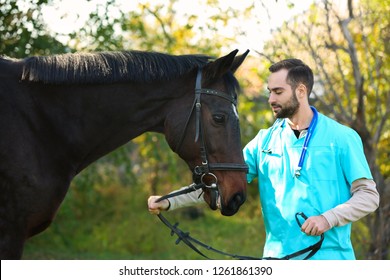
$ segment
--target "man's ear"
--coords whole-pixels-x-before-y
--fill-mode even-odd
[[[302,98],[307,97],[308,93],[307,91],[307,87],[304,84],[300,83],[297,87],[295,91],[297,95],[298,98]]]

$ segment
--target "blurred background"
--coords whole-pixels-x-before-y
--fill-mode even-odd
[[[0,0],[0,55],[21,58],[34,55],[46,55],[80,51],[139,50],[163,52],[177,55],[201,53],[218,57],[238,48],[242,54],[247,48],[252,51],[236,74],[243,90],[239,98],[239,107],[242,141],[243,146],[257,134],[258,130],[273,124],[273,117],[268,105],[265,85],[269,66],[272,62],[289,57],[301,58],[314,70],[316,83],[311,102],[322,112],[356,130],[362,138],[366,155],[381,196],[381,204],[376,212],[353,224],[352,238],[358,259],[390,259],[390,70],[389,66],[390,0],[339,0],[307,1],[277,0],[253,1],[203,0],[130,1],[120,0],[68,0]],[[185,163],[170,150],[161,134],[146,133],[88,167],[74,180],[53,224],[44,232],[30,239],[26,244],[24,259],[199,259],[203,258],[182,244],[175,245],[176,238],[170,236],[170,232],[158,219],[147,212],[147,198],[153,194],[165,194],[191,182],[191,174]],[[234,217],[225,217],[204,207],[190,208],[167,213],[166,217],[173,222],[180,221],[180,228],[213,247],[232,253],[262,257],[264,234],[257,183],[248,185],[248,200]],[[213,258],[224,258],[205,252]]]

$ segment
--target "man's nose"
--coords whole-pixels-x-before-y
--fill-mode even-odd
[[[276,102],[275,95],[274,93],[273,95],[272,91],[270,94],[269,92],[268,103],[271,104],[273,103]]]

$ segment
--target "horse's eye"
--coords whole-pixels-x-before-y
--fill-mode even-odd
[[[213,119],[216,123],[220,124],[224,124],[225,122],[225,115],[221,114],[215,114],[214,116],[213,114]]]

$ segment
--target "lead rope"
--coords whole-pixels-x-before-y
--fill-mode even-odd
[[[163,224],[167,226],[171,231],[170,235],[172,236],[176,234],[178,238],[175,243],[177,246],[181,241],[198,254],[207,259],[212,260],[212,259],[199,250],[193,243],[198,245],[211,252],[212,252],[229,257],[240,260],[289,260],[296,257],[304,254],[310,252],[304,259],[305,260],[309,259],[315,254],[316,254],[321,247],[324,239],[324,234],[321,234],[320,239],[318,242],[308,247],[293,253],[285,256],[281,258],[265,257],[261,258],[228,253],[214,248],[192,237],[189,232],[185,232],[180,229],[177,222],[173,225],[160,213],[157,216]],[[160,197],[156,202],[162,201],[162,200],[194,191],[204,186],[204,184],[193,184],[182,190]],[[295,214],[296,221],[301,228],[301,224],[298,217],[300,216],[306,220],[307,216],[302,212],[299,212]]]
[[[161,213],[157,215],[160,220],[169,228],[171,229],[171,235],[172,237],[175,233],[178,237],[178,238],[175,243],[177,245],[182,241],[190,248],[203,257],[207,259],[212,260],[213,259],[209,257],[200,251],[192,242],[193,242],[206,249],[212,252],[237,259],[244,260],[259,260],[262,258],[257,258],[246,256],[240,256],[235,254],[231,254],[221,251],[210,246],[192,237],[191,237],[189,232],[184,232],[180,229],[178,227],[179,223],[175,223],[173,226]]]

